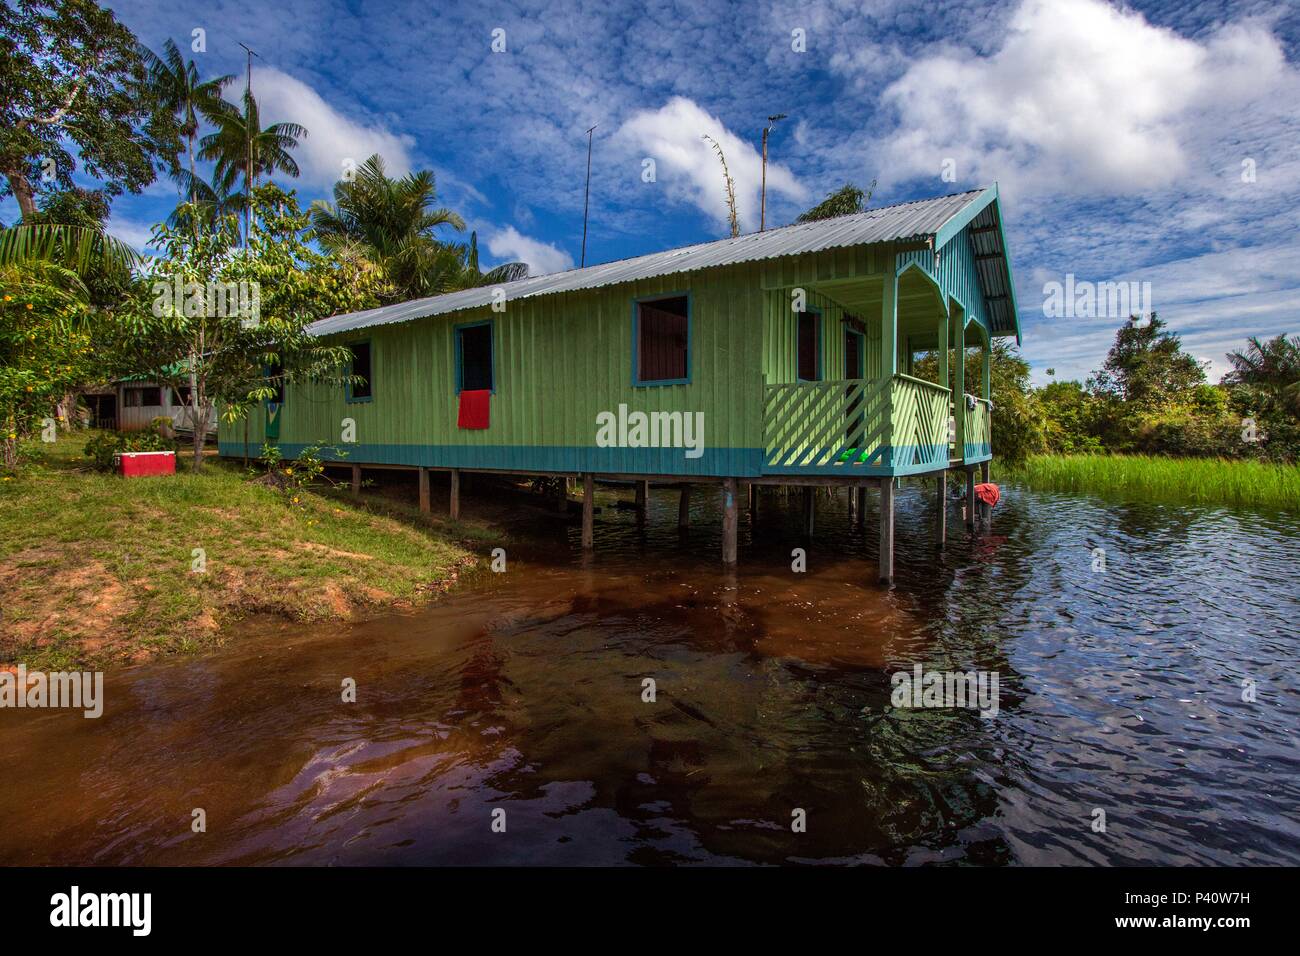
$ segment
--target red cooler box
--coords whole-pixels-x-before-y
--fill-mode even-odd
[[[148,451],[146,452],[127,452],[114,456],[118,473],[125,477],[135,477],[157,475],[175,475],[175,453],[171,451]]]

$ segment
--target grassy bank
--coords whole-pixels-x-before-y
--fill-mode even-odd
[[[1181,459],[1147,456],[1044,456],[1032,456],[1024,465],[1004,470],[1007,476],[1035,489],[1117,495],[1139,499],[1201,504],[1251,507],[1300,509],[1300,466],[1275,465],[1249,461],[1213,459]]]
[[[269,613],[299,621],[344,619],[364,606],[417,604],[447,588],[463,570],[474,564],[474,541],[501,540],[482,525],[431,521],[409,505],[371,495],[355,502],[344,491],[325,488],[300,492],[298,505],[290,507],[285,494],[255,482],[238,466],[209,459],[203,474],[128,480],[92,471],[82,455],[86,432],[50,445],[33,445],[21,471],[0,480],[0,664],[24,663],[42,669],[127,663],[219,645],[226,637],[224,626],[246,614]],[[204,570],[195,572],[196,549],[202,549]]]

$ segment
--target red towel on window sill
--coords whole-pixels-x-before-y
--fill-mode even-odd
[[[1000,489],[996,484],[990,483],[977,483],[974,488],[975,493],[979,500],[990,507],[996,506],[1000,498]]]
[[[489,425],[490,390],[461,390],[459,398],[458,427],[462,429],[487,429]]]

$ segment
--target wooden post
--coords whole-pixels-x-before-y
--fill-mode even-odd
[[[975,493],[975,472],[973,467],[966,469],[967,481],[966,524],[969,529],[974,529],[976,526],[976,505],[977,501]]]
[[[855,491],[857,499],[856,526],[862,530],[865,526],[865,520],[867,496],[867,490],[865,486],[860,486]]]
[[[690,484],[683,484],[680,489],[678,523],[678,528],[683,530],[689,528],[689,510],[690,488]]]
[[[936,498],[937,504],[936,529],[936,543],[939,548],[943,548],[946,541],[946,508],[947,488],[946,471],[941,471],[937,477],[937,489]]]
[[[459,520],[460,514],[460,481],[461,477],[459,469],[451,469],[450,474],[449,516],[452,521]]]
[[[582,547],[584,551],[594,550],[594,479],[591,473],[582,474],[583,490],[582,517]]]
[[[759,486],[751,483],[749,486],[748,502],[749,508],[749,516],[751,527],[757,524],[759,513]]]
[[[640,480],[636,482],[635,491],[636,519],[638,527],[644,526],[646,519],[646,513],[648,502],[649,481]]]
[[[802,490],[803,494],[803,506],[804,528],[805,534],[810,538],[814,535],[815,529],[815,500],[814,493],[815,489],[810,486],[804,486]]]
[[[351,494],[355,497],[359,497],[361,489],[361,467],[358,463],[351,466]]]
[[[419,506],[421,513],[425,514],[429,514],[431,510],[430,499],[430,476],[428,467],[420,466],[418,470]]]
[[[980,517],[985,527],[991,530],[991,506],[980,501]],[[984,483],[988,483],[990,478],[990,461],[985,461],[980,464],[981,480]]]
[[[731,566],[736,565],[737,557],[738,509],[737,494],[737,480],[733,477],[728,477],[723,480],[723,511],[722,552],[724,565]]]
[[[893,477],[881,477],[880,482],[879,548],[879,577],[881,583],[888,584],[892,582],[894,569],[894,497]]]

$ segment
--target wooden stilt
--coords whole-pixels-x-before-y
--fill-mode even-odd
[[[582,477],[583,489],[582,516],[582,547],[584,551],[594,550],[594,479],[592,474],[584,473]]]
[[[359,497],[361,489],[361,466],[354,463],[351,467],[351,494],[355,497]]]
[[[459,520],[460,514],[460,493],[461,475],[459,469],[451,469],[450,476],[449,515],[452,520]]]
[[[985,527],[991,529],[991,507],[981,501],[979,505],[980,519]],[[981,479],[982,483],[988,483],[990,479],[990,461],[980,463]]]
[[[867,489],[864,485],[855,489],[857,502],[856,519],[856,524],[859,529],[865,528],[865,522],[867,495]]]
[[[946,541],[946,517],[947,481],[946,471],[938,473],[936,499],[937,505],[936,526],[935,530],[936,536],[936,543],[939,548],[943,548]]]
[[[802,490],[803,494],[803,507],[804,529],[805,533],[808,537],[812,537],[815,532],[815,499],[814,495],[815,489],[809,486],[805,486]]]
[[[425,467],[419,467],[419,505],[421,513],[425,514],[429,514],[431,510],[430,497],[430,478],[429,469]]]
[[[751,526],[757,523],[759,511],[759,486],[750,483],[749,488],[749,515]]]
[[[724,565],[731,566],[736,564],[737,558],[738,514],[737,489],[737,482],[735,478],[726,478],[723,482],[723,509],[722,554]]]
[[[646,519],[646,514],[648,502],[649,481],[637,481],[635,491],[636,518],[638,526],[644,526]]]
[[[678,524],[679,529],[685,529],[689,527],[689,510],[690,488],[690,484],[682,484],[680,491],[679,503]]]
[[[967,491],[966,514],[966,524],[969,529],[976,528],[977,514],[976,510],[977,500],[975,493],[975,473],[974,468],[967,468]]]
[[[884,477],[880,479],[879,546],[879,575],[881,583],[888,584],[892,582],[894,571],[894,487],[892,478]]]

